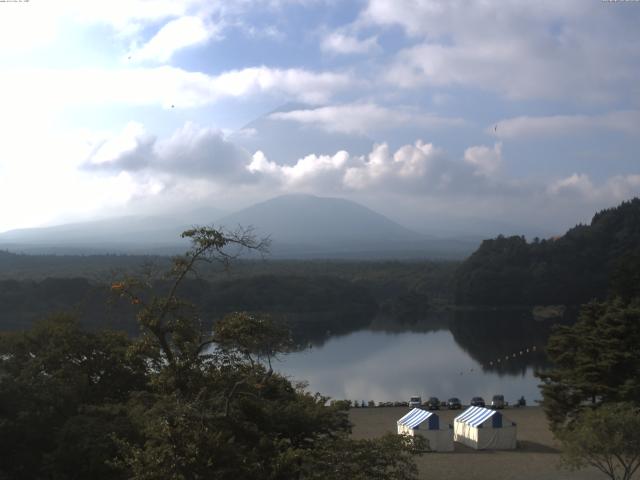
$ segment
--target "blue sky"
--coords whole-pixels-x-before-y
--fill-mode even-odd
[[[0,3],[0,132],[0,200],[4,205],[0,231],[105,216],[177,212],[208,206],[229,211],[284,193],[302,192],[355,199],[408,226],[429,232],[464,229],[465,222],[485,220],[553,232],[590,219],[593,212],[640,194],[640,2],[608,2],[597,0],[536,1],[390,0],[211,0],[47,1]]]

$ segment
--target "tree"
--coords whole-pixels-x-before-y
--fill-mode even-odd
[[[367,471],[390,474],[388,478],[407,479],[415,478],[415,467],[410,468],[412,451],[408,443],[387,438],[367,443],[366,449],[382,454],[375,464],[364,452],[365,444],[351,440],[346,408],[340,403],[326,406],[328,399],[318,394],[312,395],[301,385],[295,385],[271,369],[271,358],[292,348],[289,332],[263,316],[241,312],[231,313],[212,327],[201,320],[195,307],[178,298],[179,286],[194,271],[200,260],[228,262],[231,257],[226,250],[229,246],[263,251],[265,245],[245,232],[229,235],[216,230],[203,228],[187,231],[184,235],[192,240],[193,248],[185,256],[176,258],[169,276],[172,280],[167,293],[149,295],[147,283],[134,279],[127,279],[114,285],[114,290],[139,307],[138,319],[143,332],[133,351],[145,355],[152,367],[149,377],[151,390],[130,396],[128,406],[140,440],[120,439],[120,454],[115,463],[134,480],[167,479],[297,479],[316,478],[328,458],[344,459],[344,467],[328,475],[333,479],[353,478],[353,471]]]
[[[542,380],[543,407],[554,431],[559,431],[577,418],[582,411],[590,405],[624,401],[640,406],[640,352],[637,347],[640,342],[640,305],[632,303],[626,303],[617,298],[603,303],[593,302],[582,307],[578,322],[572,326],[558,326],[548,340],[547,352],[554,365],[553,369],[537,374]]]
[[[627,403],[613,403],[594,408],[589,408],[582,412],[571,427],[565,429],[559,436],[563,446],[563,461],[568,468],[576,470],[588,465],[595,467],[613,480],[630,480],[640,466],[640,411],[637,406]]]
[[[126,278],[112,285],[112,291],[138,309],[137,317],[141,332],[135,340],[114,332],[91,333],[82,331],[74,319],[64,316],[40,324],[30,331],[0,335],[0,479],[49,479],[62,480],[82,478],[147,480],[246,479],[295,479],[324,478],[340,479],[369,478],[414,479],[417,472],[411,456],[420,445],[392,436],[377,440],[357,441],[350,439],[350,426],[344,401],[328,405],[328,398],[308,392],[303,384],[295,385],[271,368],[270,359],[291,349],[290,332],[261,315],[236,312],[213,324],[202,319],[196,307],[180,298],[180,287],[201,261],[220,261],[225,267],[243,249],[264,251],[266,242],[257,241],[247,230],[229,233],[207,228],[195,228],[182,234],[192,240],[192,248],[185,256],[176,257],[163,285],[159,286],[148,278]]]
[[[147,367],[142,357],[128,354],[131,341],[123,334],[109,331],[92,333],[81,330],[76,319],[67,315],[58,315],[38,323],[30,331],[1,334],[0,339],[0,453],[0,478],[23,479],[54,478],[77,478],[118,479],[120,472],[104,462],[117,453],[117,447],[110,437],[113,432],[126,439],[134,434],[127,412],[121,406],[129,397],[130,392],[145,390],[147,382]],[[84,462],[77,462],[80,454]]]

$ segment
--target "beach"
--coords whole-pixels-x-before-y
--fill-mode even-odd
[[[501,451],[493,450],[477,451],[455,442],[455,451],[448,453],[425,453],[417,458],[421,479],[460,479],[471,480],[476,479],[507,480],[589,480],[606,479],[605,475],[593,468],[573,472],[560,468],[560,454],[559,445],[549,429],[545,414],[540,407],[510,408],[501,410],[505,418],[517,424],[518,449],[510,451]],[[409,411],[409,407],[380,407],[376,408],[351,408],[349,417],[353,425],[353,438],[358,439],[374,438],[385,434],[397,432],[396,421]],[[462,410],[445,410],[436,411],[440,417],[440,421],[452,424],[454,417],[460,414]]]

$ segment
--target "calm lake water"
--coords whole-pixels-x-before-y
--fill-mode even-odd
[[[542,351],[551,326],[527,320],[499,319],[475,321],[454,319],[435,327],[429,322],[403,330],[396,326],[393,333],[384,329],[356,331],[342,336],[330,337],[306,350],[283,356],[274,368],[294,380],[307,380],[311,392],[317,391],[336,399],[387,401],[407,401],[412,395],[421,395],[425,401],[429,396],[436,396],[442,400],[455,396],[467,404],[473,396],[481,396],[488,402],[494,394],[503,394],[510,404],[523,394],[529,403],[541,398],[538,379],[534,377],[534,370],[547,367]]]

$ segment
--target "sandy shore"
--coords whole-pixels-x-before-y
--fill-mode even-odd
[[[559,468],[560,454],[558,446],[547,426],[547,422],[541,407],[528,407],[517,409],[503,409],[504,416],[518,424],[518,449],[514,451],[476,451],[455,442],[455,451],[450,453],[427,453],[416,459],[423,479],[462,479],[467,480],[478,479],[501,480],[511,479],[526,480],[587,480],[606,479],[603,474],[594,469],[587,469],[577,472],[572,472]],[[367,408],[351,409],[350,418],[354,426],[353,431],[353,438],[375,438],[388,432],[396,433],[396,421],[408,411],[408,407],[388,407],[386,408]],[[461,412],[443,410],[439,412],[441,422],[453,423],[453,418]]]

